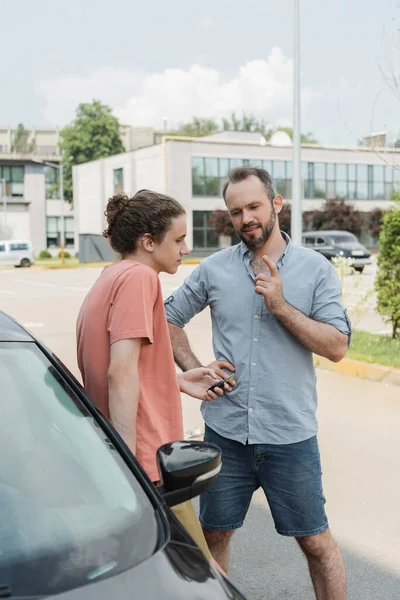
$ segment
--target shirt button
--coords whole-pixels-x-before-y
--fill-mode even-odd
[[[259,340],[256,338],[254,338],[253,341],[256,342]]]
[[[253,392],[254,391],[254,387],[250,387],[250,391]],[[252,410],[252,409],[251,408],[251,410]]]
[[[257,363],[256,362],[252,362],[252,366],[255,367]]]
[[[253,412],[253,408],[249,408],[249,412],[252,413]]]
[[[258,319],[259,317],[259,315],[257,314],[253,316],[255,317],[253,318]]]

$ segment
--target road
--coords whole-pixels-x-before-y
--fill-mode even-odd
[[[388,386],[318,371],[320,442],[327,509],[332,529],[344,554],[348,574],[349,600],[400,600],[400,518],[399,514],[400,478],[399,460],[400,454],[400,399],[397,386]],[[17,318],[53,349],[74,373],[78,375],[75,357],[75,318],[85,294],[100,273],[99,269],[83,268],[51,271],[8,269],[0,270],[0,308]],[[270,513],[262,494],[257,491],[244,527],[233,537],[230,576],[251,600],[312,600],[313,596],[304,559],[292,540],[280,537],[274,531]],[[204,362],[212,360],[209,316],[206,310],[189,324],[188,332],[194,348]],[[196,434],[202,427],[198,401],[183,397],[185,432]],[[192,268],[185,265],[175,277],[162,276],[164,296],[170,295]],[[385,325],[372,313],[366,316],[371,330],[380,331]],[[373,281],[372,270],[359,285],[367,288]],[[354,300],[359,292],[349,282],[350,294]]]

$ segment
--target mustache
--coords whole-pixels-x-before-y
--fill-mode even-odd
[[[255,227],[257,227],[261,226],[260,223],[256,222],[252,222],[246,226],[242,227],[241,231],[244,232],[245,232]]]

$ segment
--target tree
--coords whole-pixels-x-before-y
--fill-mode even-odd
[[[210,228],[211,226],[220,235],[230,236],[232,240],[236,235],[236,233],[229,214],[228,210],[214,210],[210,216],[209,221]]]
[[[220,128],[218,124],[215,120],[211,119],[201,118],[197,117],[193,117],[191,122],[185,124],[181,124],[177,130],[170,132],[173,135],[179,135],[191,137],[201,137],[213,134],[218,132]]]
[[[258,120],[254,115],[243,112],[241,119],[236,116],[236,113],[232,113],[230,120],[226,118],[222,119],[222,127],[224,131],[232,131],[255,132],[259,133],[265,137],[268,135],[270,128],[268,128],[266,122],[263,120]]]
[[[275,128],[270,130],[266,138],[268,142],[269,141],[274,133],[279,132],[277,131],[282,131],[288,134],[291,139],[293,139],[293,129],[289,127],[277,127]],[[315,138],[313,134],[313,133],[310,132],[306,134],[301,133],[301,143],[306,144],[318,144],[318,142]]]
[[[292,139],[293,135],[293,129],[286,127],[273,127],[264,120],[260,120],[250,113],[243,112],[240,119],[234,111],[230,118],[222,118],[220,125],[216,120],[212,119],[193,117],[191,122],[181,124],[178,129],[169,132],[170,135],[179,135],[191,137],[201,137],[224,131],[254,132],[260,133],[268,142],[276,131],[283,131],[289,134]],[[300,135],[302,143],[318,144],[312,133]]]
[[[281,230],[285,232],[289,235],[291,234],[291,204],[287,202],[284,202],[282,206],[281,212],[279,214],[279,225]]]
[[[64,195],[66,200],[72,202],[72,166],[124,152],[120,131],[121,127],[119,120],[113,115],[110,107],[102,104],[96,100],[91,103],[82,103],[78,106],[75,120],[62,130],[60,147],[62,151],[62,160],[64,167]]]
[[[30,143],[29,140],[29,132],[21,122],[17,127],[11,147],[11,152],[22,153],[32,153],[35,148],[35,143],[33,139]]]
[[[352,205],[347,203],[342,199],[331,199],[324,202],[323,209],[314,211],[312,215],[312,227],[316,230],[343,230],[348,231],[356,235],[360,235],[363,227],[363,218],[360,211],[356,210]]]
[[[375,208],[367,214],[366,232],[374,238],[378,238],[381,230],[384,214],[385,216],[385,211],[379,208]]]
[[[380,252],[378,258],[378,270],[375,285],[377,293],[377,309],[379,313],[385,316],[387,321],[391,323],[392,327],[392,338],[400,337],[400,204],[397,202],[396,206],[389,210],[383,218],[383,223],[379,239]]]

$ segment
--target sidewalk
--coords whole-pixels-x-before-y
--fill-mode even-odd
[[[333,363],[327,359],[320,357],[315,357],[315,364],[317,368],[337,373],[341,375],[356,377],[366,380],[392,385],[400,386],[400,369],[358,361],[346,358],[338,363]]]

